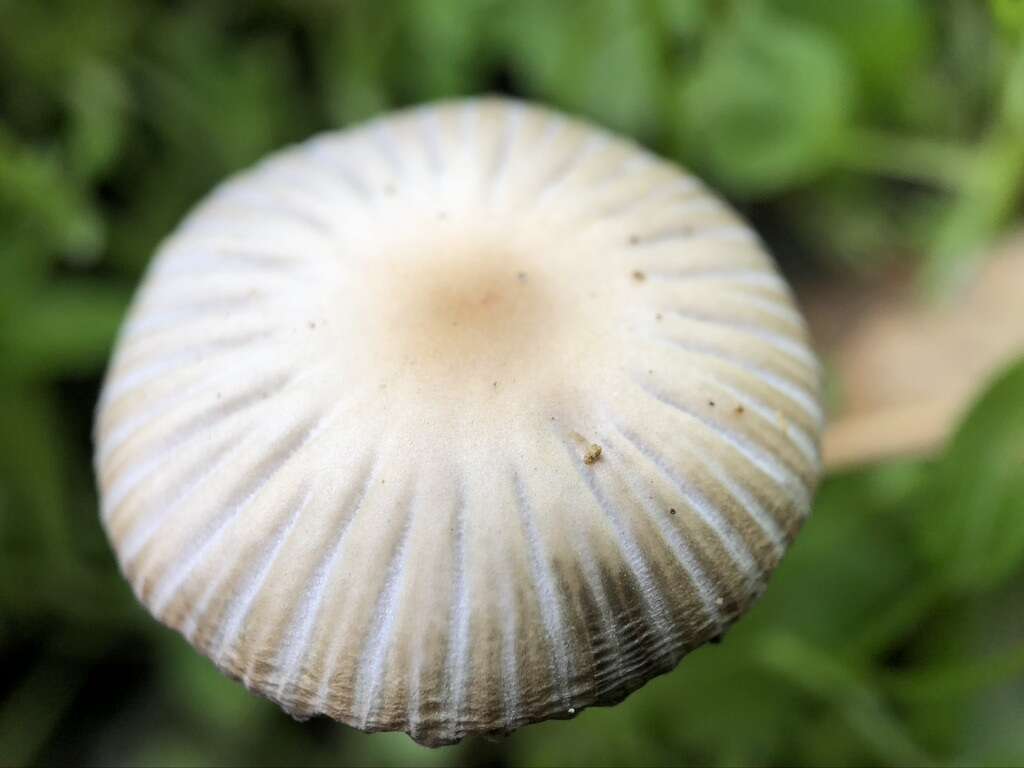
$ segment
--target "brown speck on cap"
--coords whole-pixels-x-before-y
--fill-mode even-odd
[[[635,270],[631,273],[633,279],[638,282],[642,282],[646,279],[646,275],[643,271],[639,270]]]
[[[592,442],[586,450],[583,457],[584,464],[590,465],[594,464],[601,458],[602,452],[602,447]]]

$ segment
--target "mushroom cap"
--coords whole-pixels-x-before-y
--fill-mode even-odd
[[[617,702],[703,643],[718,638],[755,600],[809,510],[819,471],[819,367],[786,284],[752,231],[698,180],[625,139],[547,109],[501,98],[434,103],[283,149],[216,188],[160,247],[126,321],[101,395],[95,436],[103,522],[123,571],[143,604],[229,674],[299,718],[321,713],[364,730],[403,730],[423,744],[441,745]]]

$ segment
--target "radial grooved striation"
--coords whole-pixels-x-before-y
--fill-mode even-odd
[[[97,408],[95,466],[102,499],[102,522],[133,590],[154,615],[180,632],[221,669],[301,720],[321,713],[362,730],[400,730],[433,747],[616,703],[703,643],[719,637],[754,603],[809,510],[820,470],[821,372],[790,290],[754,232],[698,179],[625,138],[536,105],[489,97],[426,105],[288,147],[216,187],[159,248],[122,329]]]
[[[534,579],[534,592],[542,617],[545,635],[549,645],[550,667],[555,689],[562,705],[567,708],[569,704],[568,680],[571,675],[569,658],[566,653],[569,647],[563,622],[561,600],[546,554],[543,550],[520,474],[513,472],[513,480],[517,509],[521,526],[528,543],[528,555]]]

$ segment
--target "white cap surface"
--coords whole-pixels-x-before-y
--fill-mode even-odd
[[[299,717],[322,713],[365,730],[404,730],[426,745],[449,743],[475,733],[498,733],[620,699],[726,628],[752,604],[808,511],[819,472],[819,369],[787,287],[753,232],[697,180],[624,139],[554,112],[504,99],[447,102],[403,112],[283,150],[216,189],[160,248],[123,330],[101,398],[96,431],[103,520],[122,567],[143,603],[226,671]]]

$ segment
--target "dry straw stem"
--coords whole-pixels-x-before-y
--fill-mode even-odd
[[[826,467],[837,469],[899,456],[924,456],[939,450],[980,391],[998,370],[1024,353],[1024,232],[1007,240],[959,292],[939,302],[925,302],[909,282],[873,296],[829,293],[808,294],[809,317],[839,384],[841,402],[826,431],[823,450]]]

